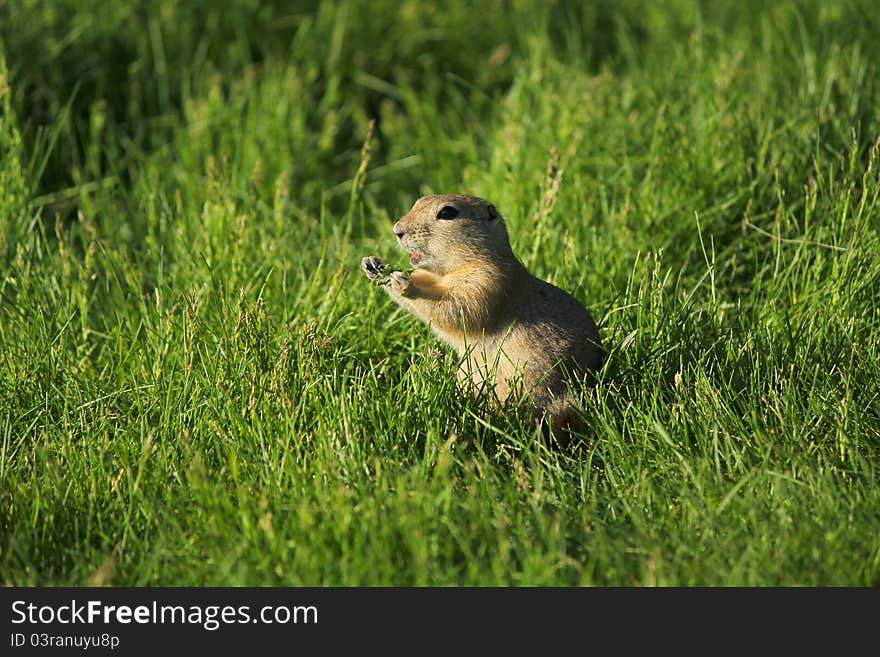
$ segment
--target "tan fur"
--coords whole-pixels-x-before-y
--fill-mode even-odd
[[[435,195],[422,197],[393,227],[401,245],[414,254],[412,264],[418,268],[409,276],[395,270],[385,288],[393,300],[429,324],[439,338],[455,348],[462,358],[461,377],[477,386],[490,383],[500,402],[517,393],[518,381],[534,405],[536,420],[547,419],[554,430],[561,433],[581,429],[580,416],[566,386],[565,372],[578,377],[601,366],[602,353],[597,325],[584,307],[568,293],[531,275],[513,254],[504,221],[489,202],[475,197],[460,195]],[[372,255],[361,262],[367,277],[375,278],[384,264]],[[453,219],[438,219],[437,214],[448,205],[460,213]]]

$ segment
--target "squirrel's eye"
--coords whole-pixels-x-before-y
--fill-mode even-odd
[[[438,212],[437,217],[439,219],[453,219],[459,216],[459,211],[455,208],[451,206],[445,206]]]

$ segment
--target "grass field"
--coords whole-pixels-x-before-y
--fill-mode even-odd
[[[880,17],[874,3],[652,2],[488,2],[477,12],[458,2],[261,2],[198,3],[0,0],[0,354],[0,585],[880,585]],[[611,357],[584,401],[589,430],[578,445],[550,450],[527,428],[488,410],[455,387],[456,360],[423,325],[393,305],[359,270],[360,257],[374,253],[401,267],[407,261],[389,228],[420,194],[449,191],[488,197],[506,217],[515,251],[534,273],[575,294],[596,316]]]

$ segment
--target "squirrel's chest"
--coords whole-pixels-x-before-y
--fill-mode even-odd
[[[440,338],[455,349],[471,368],[482,371],[507,370],[521,366],[530,360],[528,345],[520,344],[519,336],[510,331],[494,333],[481,332],[475,335],[466,334],[462,332],[452,333],[445,331],[434,331]]]

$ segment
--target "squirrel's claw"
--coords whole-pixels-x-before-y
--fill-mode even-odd
[[[367,256],[362,259],[361,263],[361,267],[369,279],[374,279],[378,278],[381,272],[386,266],[382,260],[375,256]]]
[[[403,295],[408,289],[410,285],[410,278],[404,273],[400,271],[393,271],[390,276],[390,284],[393,290]]]

